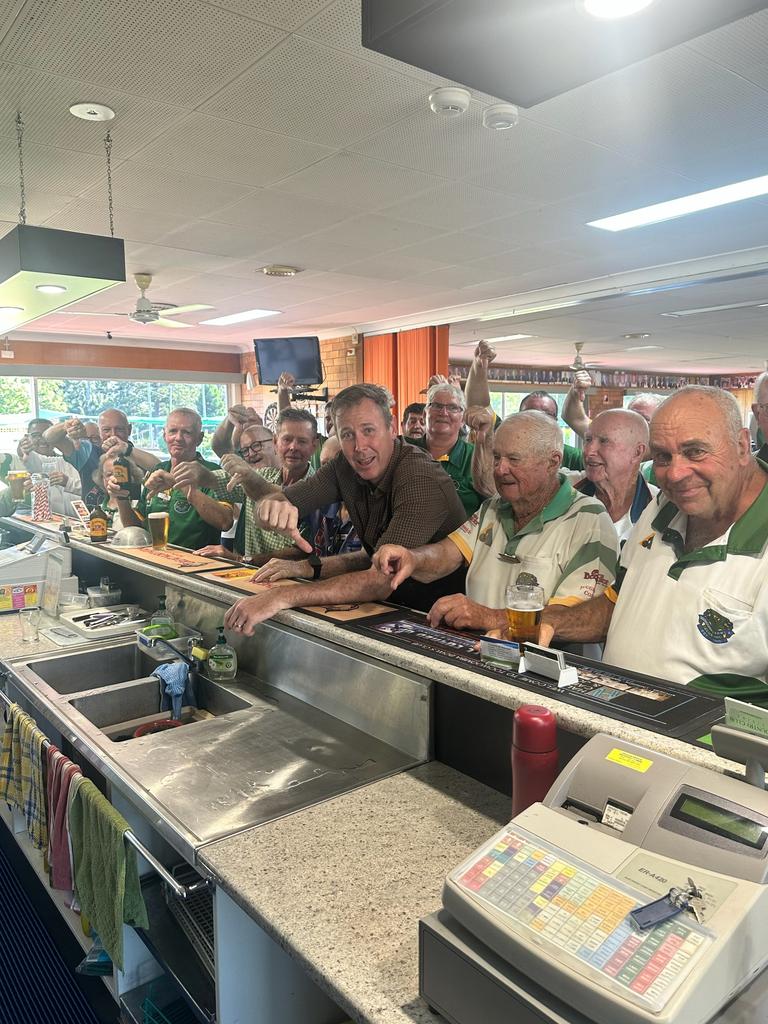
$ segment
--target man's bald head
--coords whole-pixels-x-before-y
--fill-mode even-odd
[[[562,432],[553,418],[544,412],[531,410],[514,414],[504,419],[494,435],[493,443],[494,481],[500,496],[514,507],[524,504],[538,511],[546,505],[558,483],[558,472],[562,463],[563,441]]]
[[[640,464],[647,455],[649,444],[649,427],[643,416],[630,410],[616,409],[602,412],[593,418],[584,438],[585,469],[588,479],[603,491],[621,493],[634,487]]]
[[[732,394],[717,388],[690,385],[673,394],[655,414],[651,426],[651,450],[656,478],[663,491],[681,511],[701,522],[710,521],[722,532],[741,514],[744,496],[750,494],[758,476],[762,474],[751,454],[749,431],[743,425],[739,406]]]

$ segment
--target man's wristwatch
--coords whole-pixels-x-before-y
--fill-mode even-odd
[[[322,560],[316,553],[312,553],[307,559],[307,564],[313,569],[313,580],[316,580],[320,578],[322,566]]]
[[[127,447],[125,453],[126,457],[130,456],[135,446],[129,439],[126,442]]]

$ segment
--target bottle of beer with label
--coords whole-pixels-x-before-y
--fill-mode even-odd
[[[128,491],[130,499],[138,498],[138,494],[134,493],[136,489],[134,486],[133,481],[130,464],[126,456],[120,455],[114,459],[112,472],[115,480],[120,484],[122,489]]]
[[[97,505],[93,510],[89,518],[89,531],[91,543],[99,543],[107,541],[108,529],[108,517],[106,512],[102,507]]]

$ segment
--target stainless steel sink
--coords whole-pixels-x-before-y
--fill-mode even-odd
[[[146,677],[152,674],[159,664],[134,644],[124,644],[103,649],[28,662],[28,667],[53,690],[59,694],[78,693]]]
[[[139,728],[162,719],[170,719],[170,711],[160,712],[160,685],[158,679],[141,679],[117,685],[70,699],[69,704],[92,723],[110,740],[117,742],[133,739],[135,731]],[[198,676],[196,682],[197,707],[185,706],[180,719],[183,725],[204,721],[249,708],[251,703],[202,676]]]

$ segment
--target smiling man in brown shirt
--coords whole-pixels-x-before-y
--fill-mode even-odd
[[[277,588],[268,593],[242,599],[229,610],[225,625],[250,635],[257,623],[284,609],[315,604],[331,604],[386,599],[426,610],[440,596],[447,584],[456,588],[457,580],[440,580],[440,594],[433,585],[412,583],[391,595],[386,577],[371,566],[371,555],[381,544],[394,543],[410,548],[441,539],[464,522],[465,512],[452,481],[432,458],[395,436],[388,392],[374,384],[359,384],[346,388],[334,398],[334,420],[342,451],[312,477],[288,487],[283,492],[268,486],[234,456],[225,456],[221,464],[257,502],[256,510],[261,526],[283,532],[306,552],[310,547],[298,532],[298,520],[313,510],[335,502],[344,502],[364,550],[323,559],[310,558],[290,570],[315,582]],[[267,564],[257,577],[261,582],[279,578]]]

